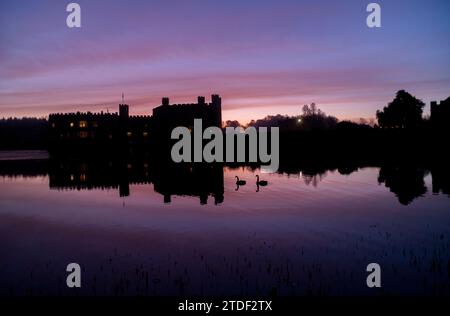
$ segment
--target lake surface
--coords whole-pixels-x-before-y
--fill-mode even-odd
[[[65,185],[56,172],[39,171],[13,172],[9,166],[0,177],[0,294],[7,295],[87,294],[92,295],[312,295],[450,294],[450,197],[442,192],[433,193],[433,174],[425,172],[419,185],[399,182],[396,176],[383,180],[387,175],[377,167],[361,168],[347,175],[335,170],[309,176],[301,172],[294,174],[261,174],[259,170],[246,167],[220,169],[219,181],[223,187],[223,197],[208,193],[201,198],[188,183],[184,195],[182,188],[176,187],[170,197],[164,197],[156,180],[139,182],[129,179],[124,195],[120,185],[111,185],[111,178],[104,184],[97,178],[89,185],[82,184],[90,174],[68,173],[63,175],[69,184]],[[72,261],[82,266],[82,286],[79,290],[66,288],[66,265]],[[369,289],[366,285],[366,266],[373,262],[380,264],[382,275],[382,289]],[[258,191],[255,182],[256,173],[270,183]],[[175,186],[181,179],[171,174],[165,181]],[[236,191],[235,176],[248,182]],[[41,154],[33,158],[45,163],[46,157]],[[14,154],[8,153],[3,160],[14,160]],[[401,185],[405,186],[407,193],[402,192]],[[25,159],[32,159],[28,152]]]

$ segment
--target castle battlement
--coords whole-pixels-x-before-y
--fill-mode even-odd
[[[440,101],[439,103],[436,101],[432,101],[430,104],[430,119],[433,124],[434,125],[438,127],[442,127],[447,125],[450,120],[450,97],[445,100]]]
[[[124,142],[130,144],[145,143],[160,136],[164,139],[167,135],[168,130],[176,126],[184,126],[189,127],[193,125],[194,119],[201,118],[204,122],[204,126],[214,126],[221,127],[221,98],[217,95],[212,95],[210,104],[205,102],[205,97],[199,96],[196,103],[174,104],[170,105],[168,97],[162,98],[162,104],[154,109],[152,115],[129,115],[129,106],[123,103],[119,105],[119,112],[91,112],[53,113],[49,115],[50,134],[52,143],[63,146],[73,144],[71,143],[81,144],[88,143],[95,144],[103,142]]]
[[[197,103],[174,104],[170,104],[169,98],[167,97],[162,98],[162,104],[159,106],[153,109],[153,116],[154,124],[157,129],[168,129],[177,126],[186,126],[188,127],[193,126],[194,119],[202,119],[205,126],[214,126],[221,127],[222,123],[221,108],[221,98],[217,95],[211,95],[211,103],[205,103],[205,96],[198,96]]]
[[[89,117],[91,116],[96,117],[100,117],[102,116],[107,117],[111,117],[118,116],[118,113],[116,112],[109,113],[97,112],[75,112],[77,113],[71,112],[73,113],[53,113],[49,115],[49,118],[55,118],[59,117],[63,118],[67,117],[68,118],[79,117],[83,116],[84,117]]]

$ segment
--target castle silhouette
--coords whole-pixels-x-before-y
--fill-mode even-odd
[[[175,164],[167,155],[171,151],[161,145],[170,145],[170,131],[177,126],[192,127],[195,119],[203,119],[203,126],[222,126],[220,95],[212,95],[210,103],[206,103],[205,98],[199,95],[197,103],[185,104],[170,104],[169,98],[163,98],[161,104],[153,110],[153,115],[129,116],[129,105],[122,102],[117,113],[100,113],[82,112],[63,114],[51,114],[48,120],[39,121],[46,133],[40,136],[51,153],[49,162],[36,163],[37,161],[0,163],[0,174],[13,175],[20,170],[19,174],[48,174],[51,189],[71,189],[118,188],[120,196],[129,196],[129,185],[137,183],[153,183],[155,191],[164,196],[164,202],[170,203],[172,195],[199,196],[201,205],[207,203],[208,196],[214,196],[214,203],[219,204],[223,201],[224,184],[222,164]],[[450,98],[438,102],[431,102],[431,118],[416,129],[363,128],[356,124],[343,124],[331,130],[317,131],[286,130],[282,134],[280,146],[280,173],[314,175],[330,170],[338,170],[343,174],[349,174],[363,167],[372,166],[380,167],[379,183],[383,183],[398,196],[400,203],[407,204],[425,192],[424,177],[431,172],[433,193],[450,194],[448,154],[442,140],[447,135],[450,118]],[[30,136],[39,134],[34,126],[23,128],[18,127],[7,129],[9,140],[16,142],[15,134]],[[242,166],[257,168],[258,164],[227,164],[232,168]]]
[[[439,127],[442,128],[449,124],[450,120],[450,96],[446,99],[439,102],[441,103],[437,103],[437,101],[432,101],[430,104],[430,120],[433,126]]]
[[[153,109],[153,115],[147,115],[129,116],[129,105],[123,103],[119,105],[119,113],[94,113],[90,112],[58,113],[49,115],[49,140],[52,147],[57,148],[78,145],[107,145],[111,144],[144,145],[150,143],[160,143],[170,137],[170,131],[177,126],[193,127],[194,119],[202,119],[204,127],[215,126],[220,128],[222,124],[221,99],[219,95],[211,95],[211,103],[206,103],[204,95],[198,97],[197,103],[185,104],[169,104],[169,98],[163,97],[161,105]]]

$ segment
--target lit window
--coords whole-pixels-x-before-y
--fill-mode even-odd
[[[52,123],[52,128],[55,128],[56,124],[54,123]]]
[[[82,128],[86,128],[87,126],[87,121],[80,121],[79,123],[79,127]]]
[[[127,132],[127,136],[130,137],[132,136],[132,132]]]
[[[74,127],[74,123],[72,122],[70,122],[70,127]]]
[[[82,138],[87,138],[89,135],[87,131],[82,131],[80,132],[79,133],[79,137]]]
[[[143,132],[143,136],[146,137],[148,136],[148,132]]]

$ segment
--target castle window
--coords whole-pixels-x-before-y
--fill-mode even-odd
[[[86,128],[87,126],[87,121],[80,121],[79,123],[79,127],[82,128]]]
[[[132,136],[132,132],[127,132],[127,136],[130,137]]]
[[[52,123],[52,128],[55,128],[56,126],[56,124],[54,123]]]
[[[74,123],[72,122],[71,121],[69,125],[71,126],[69,127],[74,127]]]
[[[148,136],[148,132],[143,132],[143,136],[146,137]]]
[[[79,133],[79,137],[82,138],[87,138],[89,135],[87,131],[82,131],[80,132]]]

